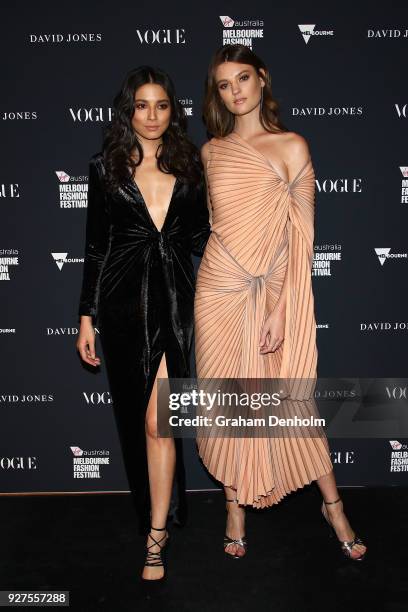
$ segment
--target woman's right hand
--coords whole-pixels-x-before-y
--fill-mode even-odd
[[[101,362],[99,358],[95,354],[95,332],[92,323],[92,317],[88,316],[81,316],[80,330],[76,346],[77,350],[78,350],[82,360],[92,366],[99,366]]]

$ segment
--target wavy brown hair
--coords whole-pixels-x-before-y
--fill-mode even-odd
[[[253,66],[256,72],[265,82],[263,90],[263,103],[260,112],[260,122],[264,129],[272,133],[288,131],[279,118],[279,107],[272,95],[271,82],[271,76],[265,64],[249,47],[240,44],[221,46],[215,53],[211,60],[208,70],[203,111],[203,117],[209,134],[216,137],[224,137],[233,131],[235,123],[235,115],[228,110],[222,101],[215,77],[216,68],[225,61],[236,62]],[[264,69],[264,74],[260,73],[260,69]]]
[[[132,126],[132,120],[135,109],[135,93],[138,88],[147,83],[154,83],[163,87],[169,97],[171,110],[171,117],[169,125],[162,137],[162,146],[159,147],[156,155],[158,168],[163,172],[172,174],[184,182],[198,185],[202,177],[202,166],[199,152],[197,148],[189,139],[187,135],[187,120],[184,110],[177,97],[173,83],[170,77],[164,70],[146,65],[142,65],[128,72],[118,93],[114,99],[114,111],[113,120],[106,127],[104,131],[103,155],[106,171],[105,184],[109,191],[115,191],[123,181],[134,175],[136,167],[143,161],[143,149]],[[137,150],[137,161],[135,162],[131,155]]]

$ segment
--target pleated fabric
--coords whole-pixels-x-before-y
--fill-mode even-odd
[[[292,181],[284,180],[265,156],[233,132],[224,138],[211,140],[207,170],[212,209],[212,231],[197,276],[195,300],[195,338],[197,379],[227,378],[258,378],[315,379],[317,364],[316,327],[311,277],[313,255],[315,179],[310,157]],[[308,437],[303,434],[298,437],[244,438],[197,437],[199,456],[211,474],[223,484],[236,490],[239,503],[260,508],[278,503],[285,495],[333,470],[326,437]],[[284,341],[275,352],[262,355],[259,351],[260,332],[263,322],[278,300],[286,272],[288,276],[285,333]],[[317,414],[313,398],[298,404],[299,413]]]

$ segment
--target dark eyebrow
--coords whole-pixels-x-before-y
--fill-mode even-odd
[[[144,99],[138,98],[134,100],[136,101],[134,102],[147,102],[149,101]],[[161,102],[168,102],[170,101],[169,98],[165,98],[167,99],[162,99],[157,101],[158,103]]]
[[[242,74],[242,73],[250,71],[247,69],[245,69],[243,70],[236,75],[239,76]],[[222,82],[228,80],[226,79],[219,79],[221,80],[217,81],[217,85]]]

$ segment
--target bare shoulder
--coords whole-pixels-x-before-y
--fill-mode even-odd
[[[300,134],[293,132],[285,132],[280,135],[282,146],[282,152],[284,157],[287,161],[287,163],[294,162],[306,162],[310,155],[309,145],[306,139]]]

